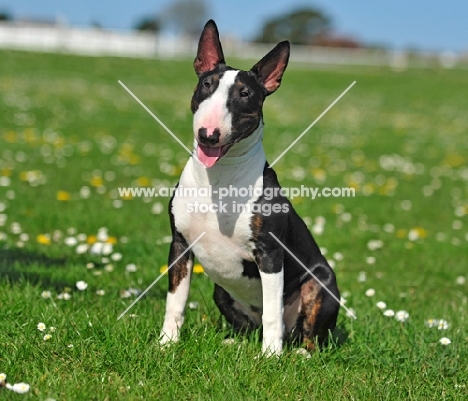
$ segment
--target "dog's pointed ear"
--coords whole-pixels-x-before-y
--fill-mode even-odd
[[[197,55],[194,61],[194,69],[198,76],[200,76],[204,73],[215,69],[217,65],[225,63],[222,47],[219,38],[218,28],[213,20],[209,20],[206,24],[204,28],[199,41]]]
[[[290,51],[290,45],[289,41],[282,41],[256,64],[252,67],[251,71],[255,74],[258,80],[265,90],[267,95],[269,95],[278,89],[281,83],[281,80],[288,63]]]

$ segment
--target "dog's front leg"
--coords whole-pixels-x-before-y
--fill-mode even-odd
[[[188,244],[180,233],[174,229],[173,232],[173,239],[170,248],[168,266],[171,266],[177,259],[177,262],[168,270],[169,282],[169,286],[166,301],[166,309],[164,322],[160,337],[160,344],[163,345],[170,342],[175,342],[179,339],[180,329],[184,321],[184,312],[189,293],[190,282],[193,264],[193,254],[191,251],[187,252]]]
[[[263,325],[263,335],[262,352],[267,356],[276,355],[280,355],[282,351],[283,339],[283,292],[284,284],[283,253],[277,249],[276,251],[267,255],[257,256],[257,263],[259,267],[262,285],[263,307],[262,323]]]

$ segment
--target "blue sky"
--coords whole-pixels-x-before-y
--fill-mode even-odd
[[[366,43],[384,44],[394,49],[415,48],[431,51],[468,51],[468,1],[464,0],[395,0],[389,1],[367,0],[319,0],[313,1],[289,0],[237,0],[206,0],[210,7],[210,18],[215,19],[222,33],[248,39],[255,35],[266,18],[286,13],[296,7],[307,5],[317,6],[333,18],[336,32],[350,35]],[[93,21],[100,23],[104,28],[119,29],[129,29],[143,16],[153,13],[158,14],[170,4],[172,0],[4,0],[0,0],[0,11],[6,11],[17,17],[35,17],[52,18],[59,16],[72,25],[87,26]]]

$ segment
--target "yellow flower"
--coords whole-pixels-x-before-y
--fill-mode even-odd
[[[112,236],[110,236],[105,242],[109,244],[116,244],[117,242],[117,238]]]
[[[397,230],[396,231],[396,237],[402,239],[402,238],[406,238],[407,234],[407,230],[405,229],[399,229]]]
[[[97,237],[95,235],[91,235],[89,236],[88,236],[86,241],[87,241],[88,244],[93,244],[97,241]]]
[[[50,235],[46,234],[39,234],[36,239],[37,239],[37,242],[44,245],[50,245],[51,242]]]
[[[71,199],[71,195],[70,193],[66,191],[60,191],[62,190],[58,191],[56,197],[58,201],[70,201]]]
[[[103,181],[101,177],[97,176],[93,176],[91,180],[90,181],[90,185],[94,187],[99,187],[103,185]]]
[[[466,162],[466,158],[458,154],[447,154],[444,159],[442,163],[444,165],[446,165],[452,167],[458,167],[463,166]]]
[[[15,143],[17,140],[17,136],[16,132],[12,131],[7,131],[4,135],[4,140],[10,143]]]
[[[151,185],[151,181],[148,177],[144,176],[140,176],[136,181],[137,181],[137,185],[141,187],[146,187]]]
[[[195,264],[193,268],[193,272],[197,274],[201,274],[204,273],[204,269],[202,265],[200,264]]]
[[[4,176],[8,177],[11,176],[12,172],[13,171],[9,168],[4,168],[0,170],[0,176]]]
[[[326,171],[320,168],[314,168],[312,171],[312,175],[314,179],[322,183],[323,182],[327,179]]]

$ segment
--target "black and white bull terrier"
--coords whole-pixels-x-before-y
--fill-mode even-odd
[[[194,152],[183,171],[177,188],[169,206],[172,235],[168,265],[175,265],[168,271],[169,283],[165,318],[160,339],[161,344],[177,341],[184,318],[184,310],[188,296],[194,257],[198,258],[206,273],[215,283],[214,300],[220,311],[237,332],[246,332],[262,327],[263,332],[262,352],[267,355],[281,354],[284,340],[302,341],[310,349],[327,338],[329,331],[334,329],[340,305],[332,295],[339,299],[335,276],[302,219],[297,215],[288,199],[282,195],[275,171],[268,165],[262,144],[263,134],[263,121],[262,108],[265,98],[277,90],[288,62],[290,46],[288,41],[282,41],[249,71],[237,70],[226,65],[216,25],[211,19],[205,26],[200,39],[194,68],[199,80],[192,98],[191,107],[193,114]],[[271,234],[281,241],[330,291],[325,290],[278,242]],[[197,192],[184,193],[184,189],[205,189]]]

